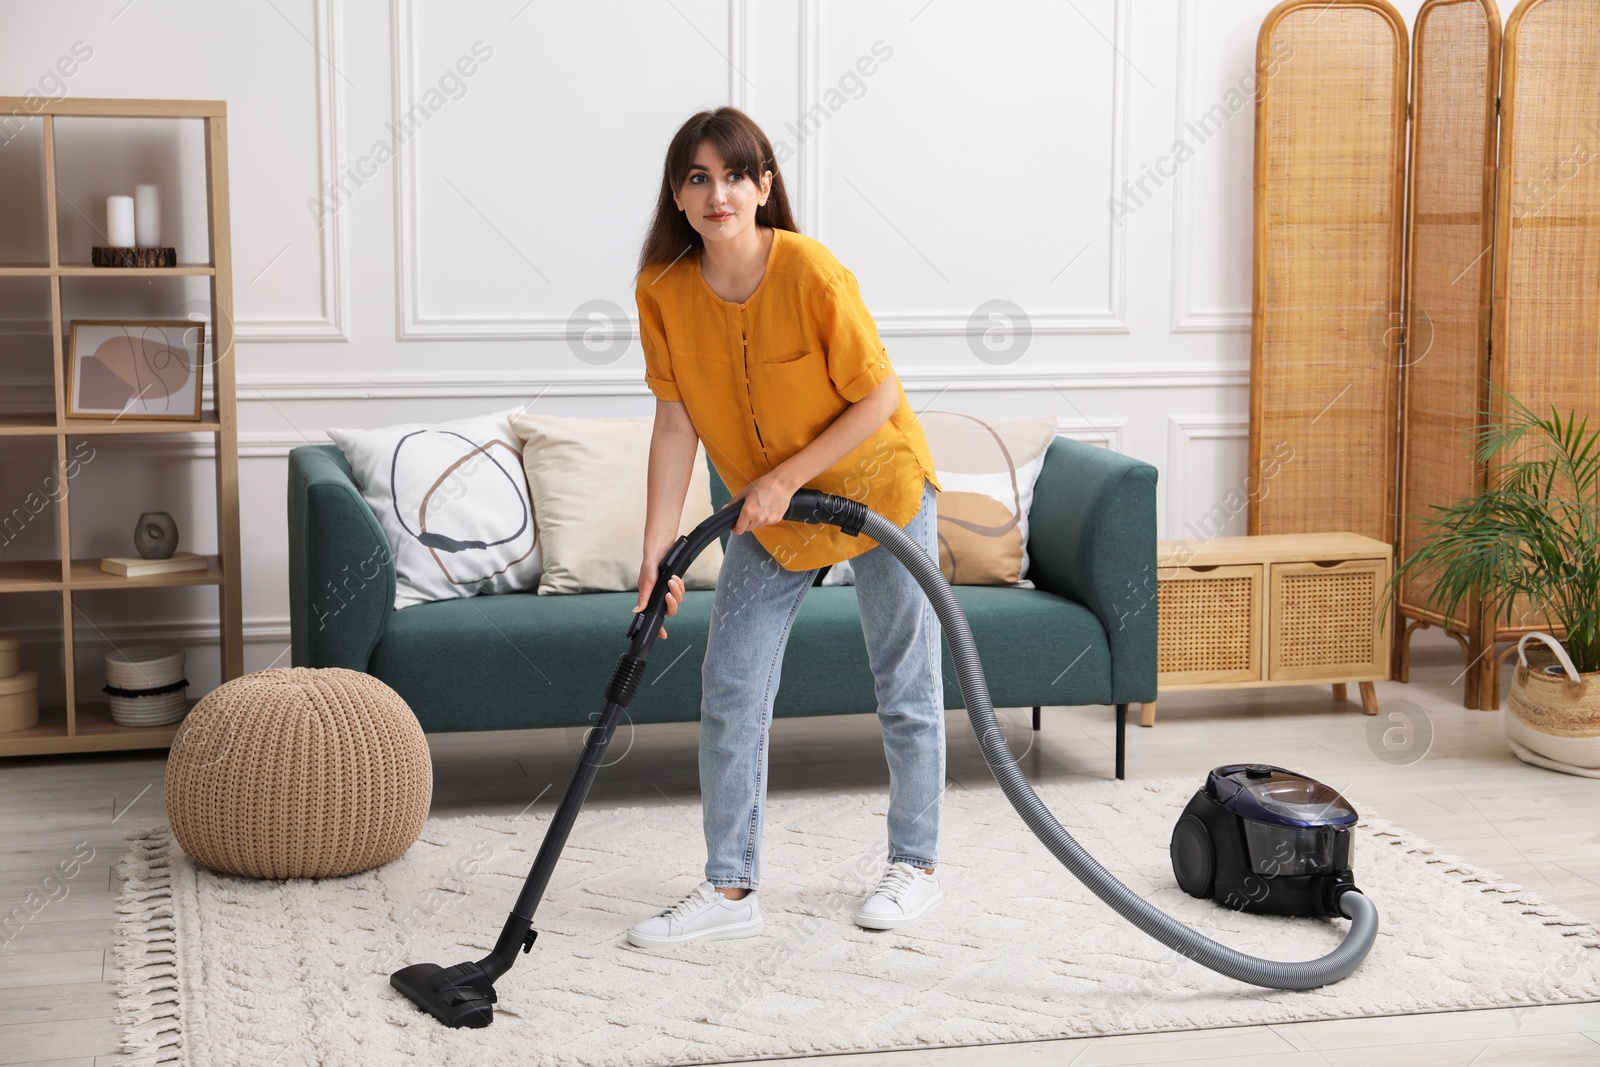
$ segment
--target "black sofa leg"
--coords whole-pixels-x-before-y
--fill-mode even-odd
[[[1041,706],[1034,706],[1032,709],[1032,729],[1037,732],[1041,729]]]
[[[1128,703],[1118,703],[1116,707],[1115,769],[1115,778],[1122,781],[1125,776],[1125,732]]]

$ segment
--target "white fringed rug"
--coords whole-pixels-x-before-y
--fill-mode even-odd
[[[538,943],[497,986],[502,1000],[489,1029],[448,1031],[389,988],[387,974],[406,963],[477,960],[491,948],[544,831],[546,816],[432,820],[407,855],[377,871],[342,879],[259,882],[197,870],[161,829],[138,839],[126,860],[117,956],[122,968],[120,1014],[132,1063],[298,1065],[657,1064],[944,1046],[1600,999],[1600,934],[1595,927],[1373,818],[1363,822],[1355,847],[1356,878],[1381,910],[1381,936],[1367,962],[1343,983],[1300,994],[1253,989],[1205,971],[1129,926],[1062,870],[992,787],[946,794],[941,845],[945,903],[924,921],[900,931],[867,932],[849,920],[879,874],[886,798],[879,794],[773,797],[766,820],[762,936],[649,952],[626,945],[625,928],[694,887],[704,858],[698,807],[669,805],[583,812],[537,916]],[[1348,924],[1244,915],[1186,896],[1172,884],[1166,842],[1194,781],[1046,786],[1040,794],[1092,854],[1152,902],[1237,948],[1282,959],[1308,959],[1332,948]]]

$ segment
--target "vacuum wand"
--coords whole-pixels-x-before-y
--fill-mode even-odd
[[[1238,980],[1270,988],[1307,989],[1340,980],[1362,962],[1375,942],[1378,922],[1376,909],[1352,884],[1332,903],[1353,923],[1340,945],[1321,959],[1291,963],[1259,959],[1214,942],[1155,908],[1108,872],[1063,828],[1030,786],[1004,741],[965,615],[935,561],[903,530],[858,502],[804,488],[793,495],[785,520],[834,525],[849,535],[866,534],[896,556],[923,588],[939,619],[957,669],[962,697],[987,765],[1025,823],[1067,869],[1110,906],[1143,931],[1199,963]],[[682,576],[702,550],[738,520],[742,499],[717,511],[673,545],[660,563],[652,592],[627,629],[628,645],[608,682],[599,721],[588,733],[575,775],[553,817],[529,874],[492,952],[483,959],[446,968],[430,963],[412,965],[391,974],[392,986],[448,1027],[486,1027],[493,1020],[494,982],[534,945],[533,916],[622,715],[637,692],[651,650],[665,617],[669,579]]]
[[[513,966],[518,955],[532,950],[537,934],[532,927],[533,917],[603,760],[604,753],[645,672],[647,658],[667,615],[666,598],[671,578],[680,578],[709,543],[735,524],[742,510],[742,499],[724,507],[675,542],[659,564],[656,580],[644,608],[636,613],[628,629],[629,647],[620,657],[608,683],[598,721],[589,731],[574,775],[549,826],[529,874],[489,956],[449,967],[423,962],[393,972],[390,985],[447,1026],[477,1028],[490,1025],[497,996],[493,983]],[[799,506],[819,503],[795,494]],[[785,518],[800,518],[793,503]]]

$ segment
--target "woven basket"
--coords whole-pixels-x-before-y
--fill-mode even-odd
[[[114,650],[106,655],[105,662],[108,683],[119,688],[135,689],[156,687],[176,681],[183,677],[185,658],[183,650],[165,646],[143,645]]]
[[[1600,778],[1600,672],[1579,674],[1562,646],[1547,635],[1537,632],[1524,635],[1518,646],[1519,661],[1506,702],[1505,722],[1508,740],[1514,753],[1526,762],[1564,772]],[[1543,669],[1529,667],[1524,649],[1529,639],[1540,639],[1555,651],[1561,666]]]
[[[111,718],[116,724],[133,727],[148,727],[169,725],[181,721],[185,716],[188,700],[184,690],[171,693],[145,697],[122,697],[112,696],[108,698]]]
[[[403,699],[388,686],[366,674],[340,668],[263,670],[229,681],[206,695],[191,711],[174,739],[166,775],[167,809],[174,836],[191,857],[212,870],[260,878],[321,877],[354,874],[386,863],[404,853],[420,834],[429,809],[432,781],[430,755],[421,727]]]
[[[165,646],[145,645],[114,650],[105,656],[105,667],[108,686],[127,690],[150,689],[177,683],[184,679],[186,656],[183,650]],[[181,689],[164,693],[139,696],[108,695],[111,719],[119,725],[141,727],[168,725],[182,720],[187,710],[187,690]]]

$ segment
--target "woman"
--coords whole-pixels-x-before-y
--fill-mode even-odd
[[[939,625],[921,589],[888,550],[833,528],[782,520],[794,491],[805,486],[859,500],[904,528],[936,557],[935,476],[924,435],[892,368],[853,276],[818,241],[797,233],[768,137],[739,109],[725,107],[692,115],[669,145],[656,213],[641,255],[636,290],[648,385],[656,397],[638,611],[647,603],[661,558],[675,541],[699,440],[741,507],[719,575],[703,668],[699,766],[708,857],[704,880],[691,895],[629,929],[629,942],[645,947],[755,935],[763,927],[757,895],[766,786],[768,735],[782,657],[792,620],[821,567],[851,558],[891,778],[886,872],[855,918],[860,926],[886,930],[922,917],[943,897],[934,871],[945,753]],[[675,615],[684,590],[675,579],[667,595],[667,614]]]

